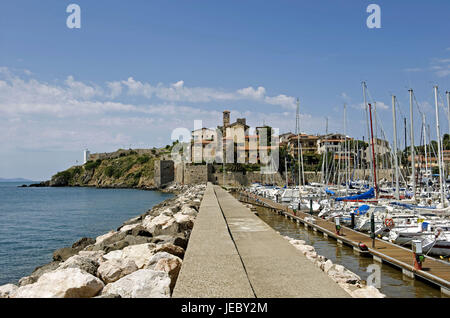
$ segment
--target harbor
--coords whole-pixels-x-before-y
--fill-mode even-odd
[[[273,212],[285,216],[293,221],[301,224],[306,228],[310,228],[314,231],[321,233],[326,237],[334,238],[338,244],[344,244],[351,247],[358,254],[369,253],[375,261],[380,263],[385,262],[397,267],[406,276],[412,278],[418,277],[440,288],[441,293],[448,296],[450,287],[450,263],[426,256],[425,265],[419,270],[414,265],[414,256],[411,250],[377,238],[373,239],[370,236],[347,227],[342,226],[338,234],[336,230],[336,223],[315,217],[311,214],[289,208],[288,206],[277,203],[270,200],[248,192],[242,191],[239,195],[240,200],[247,203],[256,203],[261,206],[271,208]],[[361,249],[363,243],[367,250]]]

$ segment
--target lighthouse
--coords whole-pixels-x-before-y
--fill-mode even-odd
[[[84,160],[83,164],[87,164],[85,163],[89,160],[90,152],[88,149],[85,149],[84,152]]]

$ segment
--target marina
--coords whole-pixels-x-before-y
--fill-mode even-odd
[[[375,248],[372,244],[373,240],[370,236],[347,227],[343,226],[339,236],[336,232],[336,227],[335,223],[320,218],[311,214],[289,208],[288,206],[284,205],[246,191],[240,191],[239,196],[240,200],[247,203],[255,203],[271,208],[276,213],[283,215],[287,218],[311,228],[323,234],[324,236],[336,239],[337,243],[351,246],[358,253],[368,253],[376,260],[380,262],[385,262],[395,266],[401,270],[403,274],[411,278],[418,277],[438,286],[443,294],[450,295],[450,263],[425,256],[424,265],[421,270],[416,269],[414,265],[414,257],[412,251],[408,249],[375,237]],[[367,247],[367,251],[361,250],[361,243]]]

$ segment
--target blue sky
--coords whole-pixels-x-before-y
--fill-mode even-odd
[[[388,137],[392,140],[391,94],[397,95],[400,103],[399,116],[409,116],[407,91],[411,86],[435,136],[432,85],[440,85],[441,102],[445,102],[445,91],[450,89],[450,20],[448,16],[450,3],[445,0],[415,1],[351,1],[345,0],[313,1],[70,1],[17,1],[0,3],[0,177],[25,177],[35,179],[45,179],[82,159],[82,149],[87,147],[94,152],[112,151],[120,147],[142,147],[161,146],[169,143],[172,129],[179,127],[193,128],[194,119],[202,119],[205,126],[213,127],[220,124],[222,109],[232,110],[232,120],[243,115],[251,125],[270,124],[284,132],[295,129],[295,97],[301,100],[302,130],[308,133],[324,133],[326,115],[330,118],[329,131],[343,131],[342,111],[344,102],[348,104],[349,134],[360,139],[365,131],[364,113],[361,107],[362,99],[361,81],[366,80],[372,100],[377,102],[379,122]],[[67,29],[66,24],[66,8],[71,2],[81,6],[81,29]],[[366,7],[374,2],[381,7],[381,29],[368,29]],[[446,105],[441,104],[441,129],[447,133]],[[416,106],[414,118],[420,117]],[[421,135],[416,128],[416,141]]]

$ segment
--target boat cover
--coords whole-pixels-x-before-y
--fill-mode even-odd
[[[373,187],[366,192],[356,195],[352,196],[342,197],[335,198],[336,201],[353,200],[363,200],[373,198],[375,197],[375,192]]]
[[[370,208],[370,206],[368,205],[361,205],[359,208],[355,209],[353,213],[356,215],[363,215],[367,213]]]

